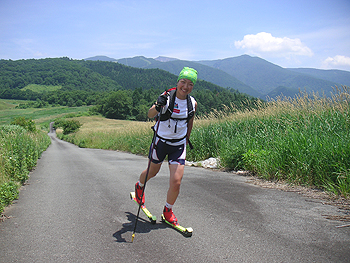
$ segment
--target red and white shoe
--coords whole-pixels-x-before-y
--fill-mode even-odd
[[[173,209],[170,209],[166,207],[164,207],[163,214],[166,221],[167,221],[171,224],[175,226],[179,226],[178,221],[172,210]]]
[[[143,187],[141,187],[138,182],[135,185],[135,195],[137,203],[143,205],[145,202],[145,194],[143,189],[145,188]],[[142,200],[141,201],[141,197],[142,195]],[[143,197],[142,194],[143,192]]]

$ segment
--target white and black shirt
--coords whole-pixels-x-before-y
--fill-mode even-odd
[[[170,145],[180,145],[186,143],[187,127],[187,119],[188,114],[187,103],[187,99],[182,100],[175,97],[174,108],[171,118],[165,121],[159,121],[160,125],[158,130],[158,134],[161,138],[170,139],[178,139],[185,138],[177,143],[171,142],[166,142]],[[163,106],[162,113],[163,113],[168,109],[170,99],[168,98],[167,105]],[[193,105],[195,105],[196,103],[195,99],[191,96],[190,97]],[[157,130],[157,126],[155,126],[154,129]],[[195,111],[195,107],[193,106],[193,110]],[[176,120],[181,119],[183,120]]]

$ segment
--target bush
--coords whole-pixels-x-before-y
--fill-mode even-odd
[[[16,117],[11,123],[11,125],[18,125],[26,129],[26,130],[31,132],[35,132],[36,130],[35,122],[34,121],[30,119],[26,119],[25,117]]]
[[[82,125],[79,121],[75,120],[66,120],[63,124],[63,134],[65,135],[76,132]]]
[[[63,129],[63,134],[66,135],[72,133],[77,132],[82,125],[79,121],[75,120],[57,119],[56,118],[54,125],[54,129],[61,128]]]
[[[7,182],[9,183],[5,183],[2,185],[0,185],[0,206],[3,206],[3,207],[8,205],[11,204],[12,201],[18,198],[19,191],[18,190],[18,186],[16,183],[12,182]],[[0,208],[0,213],[2,212],[1,207]]]

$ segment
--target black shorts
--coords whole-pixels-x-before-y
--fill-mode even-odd
[[[176,146],[170,145],[158,138],[156,138],[156,140],[155,145],[153,150],[152,159],[151,159],[153,163],[158,164],[163,162],[166,156],[168,156],[168,160],[169,164],[176,164],[185,165],[186,153],[186,143]],[[151,145],[149,153],[149,158],[151,158],[151,155],[152,145]]]

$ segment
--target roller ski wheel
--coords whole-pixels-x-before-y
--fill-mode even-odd
[[[152,215],[148,209],[147,209],[145,205],[141,205],[141,209],[148,218],[152,224],[156,224],[156,220],[157,220],[156,216]],[[130,196],[131,200],[132,200],[138,205],[139,205],[136,199],[135,192],[130,192]]]
[[[191,237],[193,232],[193,229],[190,227],[188,227],[186,228],[180,225],[174,225],[166,220],[163,214],[162,213],[161,218],[162,222],[167,224],[181,233],[186,237]]]

